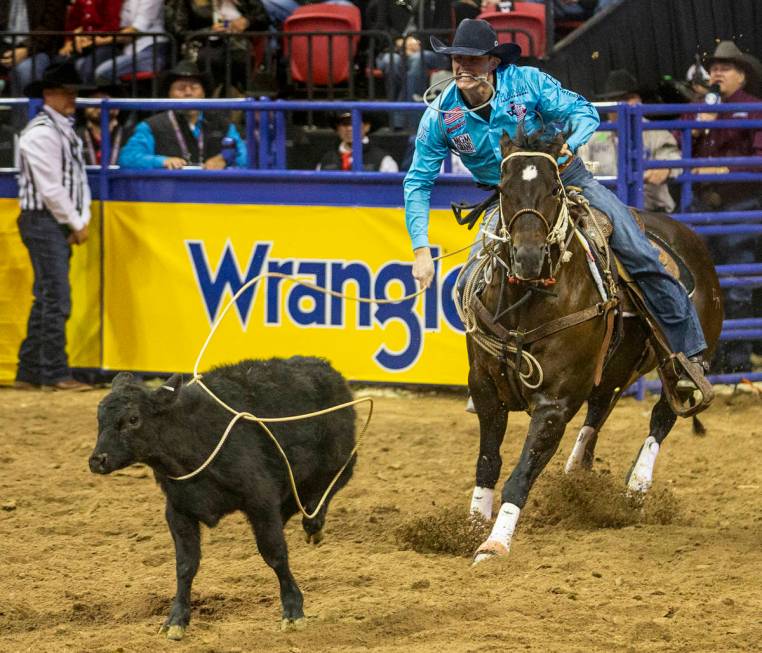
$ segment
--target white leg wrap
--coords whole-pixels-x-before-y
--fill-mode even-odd
[[[470,507],[470,513],[474,513],[479,514],[488,520],[492,520],[492,512],[494,493],[494,489],[480,487],[476,486],[473,491]]]
[[[503,503],[499,511],[494,525],[488,540],[493,540],[498,542],[510,549],[511,540],[520,514],[520,509],[512,503]]]
[[[572,451],[565,465],[565,474],[582,469],[582,464],[586,447],[590,439],[595,433],[595,429],[590,426],[583,426],[579,432]]]
[[[660,447],[653,436],[649,436],[645,441],[631,473],[627,486],[629,491],[644,493],[651,487],[653,476],[653,471],[655,463]]]

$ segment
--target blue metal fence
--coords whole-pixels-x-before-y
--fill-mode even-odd
[[[362,168],[362,112],[422,111],[421,103],[308,101],[289,101],[247,98],[232,100],[84,100],[77,100],[80,106],[101,104],[102,147],[101,166],[95,172],[98,198],[110,199],[113,185],[126,178],[144,177],[158,182],[212,176],[216,179],[236,179],[266,182],[278,179],[307,184],[329,179],[366,188],[376,183],[387,189],[401,183],[402,173],[367,173]],[[762,234],[762,210],[723,212],[685,212],[692,200],[693,184],[697,182],[717,182],[762,181],[762,157],[736,157],[696,158],[691,155],[691,129],[762,129],[762,119],[719,119],[708,122],[682,117],[676,120],[647,120],[645,116],[682,115],[710,112],[722,114],[760,111],[762,104],[691,105],[635,105],[606,103],[597,105],[601,114],[616,114],[616,121],[601,123],[601,129],[617,132],[618,146],[618,177],[601,180],[631,205],[642,208],[644,196],[643,176],[646,170],[664,168],[683,169],[675,181],[682,186],[680,210],[672,216],[690,225],[699,233],[708,237],[718,234]],[[131,171],[109,167],[110,147],[107,110],[112,109],[151,111],[173,109],[186,109],[242,111],[245,117],[244,130],[249,156],[249,168],[224,171]],[[286,129],[289,112],[332,112],[350,111],[352,116],[354,152],[351,172],[334,173],[286,169]],[[646,158],[643,146],[643,131],[658,129],[682,133],[682,159],[665,161]],[[762,262],[735,265],[721,265],[717,267],[722,287],[762,287]],[[762,316],[725,321],[722,338],[726,340],[762,339]],[[759,166],[760,172],[730,172],[723,174],[696,174],[690,169],[702,166],[750,167]],[[761,372],[715,376],[716,381],[737,382],[741,379],[762,380]],[[455,184],[455,189],[468,197],[474,196],[464,179]],[[8,186],[0,175],[0,195],[7,193]],[[27,100],[2,100],[3,104],[25,104]],[[39,109],[39,101],[32,100],[29,107],[32,113]],[[386,202],[401,200],[400,190]],[[648,384],[641,384],[639,394],[643,394]],[[453,175],[446,174],[451,184]]]

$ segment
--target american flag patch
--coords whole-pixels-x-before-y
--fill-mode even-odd
[[[445,112],[443,119],[446,124],[450,124],[464,117],[463,108],[459,106],[452,109]]]

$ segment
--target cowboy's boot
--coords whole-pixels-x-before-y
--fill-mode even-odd
[[[695,401],[694,393],[698,392],[704,394],[703,389],[699,387],[692,376],[703,378],[709,370],[709,366],[708,362],[704,360],[703,354],[698,354],[688,358],[688,365],[690,365],[690,372],[693,374],[688,374],[688,370],[683,370],[676,385],[677,393],[684,402]],[[702,397],[707,406],[713,400],[713,392],[712,395]]]

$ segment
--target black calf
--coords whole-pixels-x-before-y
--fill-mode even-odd
[[[176,553],[177,592],[165,625],[169,639],[181,639],[190,619],[190,589],[201,559],[199,522],[213,528],[223,516],[239,509],[249,518],[261,556],[274,569],[279,581],[283,613],[282,628],[300,627],[303,623],[302,595],[290,571],[283,526],[297,511],[284,464],[262,427],[240,419],[214,461],[198,475],[184,482],[170,479],[191,472],[201,465],[216,445],[232,417],[197,385],[183,386],[178,375],[153,392],[134,382],[130,374],[120,374],[98,408],[98,441],[89,461],[92,472],[106,474],[140,461],[150,466],[166,497],[166,518],[174,541]],[[322,359],[295,357],[262,361],[248,360],[214,369],[202,377],[205,384],[232,408],[265,418],[303,414],[351,401],[352,397],[343,377]],[[350,455],[355,443],[355,410],[350,407],[315,418],[269,425],[290,460],[301,499],[309,513],[314,510],[324,491]],[[320,542],[328,500],[351,478],[354,458],[340,476],[322,510],[312,519],[302,519],[307,541]]]

